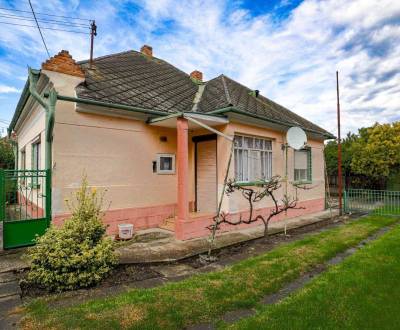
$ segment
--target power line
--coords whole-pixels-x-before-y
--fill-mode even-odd
[[[66,22],[68,21],[53,20],[38,18],[38,22],[43,22],[51,24],[55,24],[71,26],[76,27],[89,27],[89,25],[88,24],[76,23]],[[33,21],[35,20],[31,17],[25,16],[21,16],[10,14],[5,14],[0,12],[0,17],[9,19],[20,20],[25,21],[23,20],[29,21]]]
[[[86,21],[92,21],[88,19],[85,19],[77,17],[62,16],[58,15],[42,13],[37,12],[36,14],[39,15],[41,15],[55,17],[64,18],[68,19],[72,19]],[[27,13],[31,13],[31,11],[21,10],[16,9],[12,8],[8,8],[0,7],[1,10],[13,11]]]
[[[48,27],[41,27],[42,30],[46,30],[61,31],[73,33],[82,34],[88,34],[88,32],[86,32],[70,30],[61,29]],[[0,24],[5,24],[17,26],[28,27],[36,27],[35,25],[31,25],[8,22],[0,21]]]
[[[44,38],[38,22],[32,5],[31,2],[31,0],[28,0],[32,13],[36,22],[36,23],[38,29],[42,40],[47,53],[49,58],[51,57],[49,52]]]

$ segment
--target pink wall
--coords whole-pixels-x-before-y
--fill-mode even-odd
[[[176,214],[177,204],[170,204],[168,205],[161,205],[152,207],[134,208],[111,210],[105,212],[104,222],[107,226],[107,235],[118,234],[118,224],[127,223],[133,224],[135,230],[151,228],[155,228],[162,224],[166,218]],[[210,232],[206,227],[212,224],[212,215],[206,215],[204,216],[197,216],[181,223],[177,228],[175,234],[177,239],[184,240],[194,238],[207,236]],[[292,209],[288,211],[287,219],[324,210],[325,204],[325,199],[315,199],[297,203],[299,207],[303,207],[305,209]],[[261,222],[256,222],[249,225],[245,224],[236,226],[228,225],[221,226],[220,232],[232,231],[245,228],[261,225]],[[70,216],[69,214],[55,216],[52,223],[58,226],[62,224],[64,220]],[[271,208],[264,208],[255,210],[254,215],[270,213]],[[248,215],[247,210],[246,212],[239,212],[230,214],[230,219],[235,220],[241,213],[244,218]],[[275,221],[280,221],[285,218],[285,214],[283,213],[272,220]],[[193,202],[190,202],[191,208],[193,208]]]
[[[164,205],[160,205],[149,207],[129,208],[109,210],[105,212],[104,222],[107,227],[107,234],[112,235],[118,233],[118,224],[127,224],[125,223],[133,224],[135,230],[151,228],[155,228],[162,224],[168,217],[174,217],[177,213],[177,204],[166,204]],[[52,223],[59,227],[64,221],[64,220],[71,216],[70,212],[63,214],[54,216]],[[194,209],[194,202],[189,202],[190,210]]]
[[[175,234],[178,239],[183,240],[206,236],[210,234],[210,232],[206,227],[212,224],[212,216],[205,216],[203,217],[197,217],[189,220],[184,223]],[[288,210],[287,218],[291,218],[321,211],[325,209],[325,199],[316,199],[312,200],[304,201],[298,203],[297,205],[305,209],[292,209]],[[251,224],[243,224],[235,226],[233,225],[222,225],[218,233],[230,231],[262,225],[262,221],[258,222],[255,222]],[[239,212],[228,215],[231,220],[239,219],[240,213],[244,219],[248,215],[248,211],[244,212]],[[255,210],[254,216],[261,214],[268,214],[272,208],[270,207]],[[282,213],[270,221],[280,221],[285,219],[285,213]]]

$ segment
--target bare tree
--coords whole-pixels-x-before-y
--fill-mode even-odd
[[[241,213],[238,220],[230,220],[227,213],[222,212],[213,218],[213,224],[207,227],[210,230],[214,233],[218,230],[223,223],[231,225],[250,224],[258,221],[262,221],[264,225],[264,237],[267,237],[269,223],[271,219],[284,212],[290,209],[304,209],[304,207],[297,206],[297,188],[307,190],[312,188],[307,186],[291,183],[296,189],[296,197],[291,197],[285,193],[281,200],[278,200],[276,193],[281,187],[281,183],[282,181],[280,176],[273,176],[269,181],[260,181],[255,185],[251,187],[242,185],[233,180],[228,180],[226,186],[225,192],[228,196],[237,191],[241,192],[242,196],[249,202],[249,212],[247,217],[244,219]],[[273,206],[269,213],[263,215],[259,214],[254,217],[254,204],[269,197],[273,200]]]

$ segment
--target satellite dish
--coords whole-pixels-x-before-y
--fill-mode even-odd
[[[290,147],[296,150],[302,149],[307,142],[307,138],[306,134],[302,128],[298,127],[292,127],[287,131],[286,138],[287,142]]]

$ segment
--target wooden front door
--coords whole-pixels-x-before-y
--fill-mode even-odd
[[[196,212],[215,212],[217,209],[217,143],[216,136],[212,135],[204,136],[198,137],[197,142],[195,138],[194,140],[196,143],[195,169],[196,177]]]

